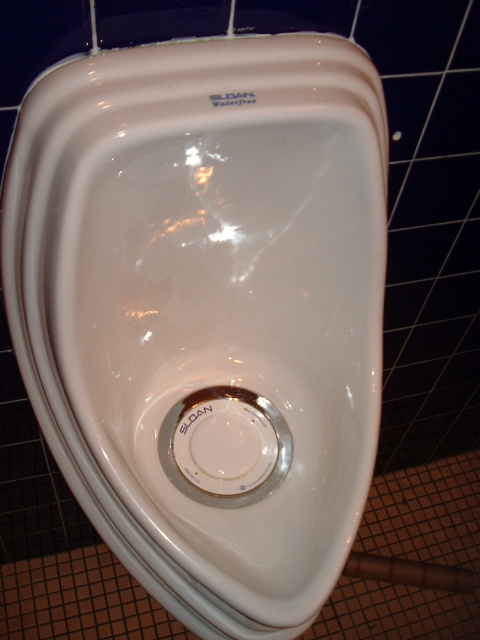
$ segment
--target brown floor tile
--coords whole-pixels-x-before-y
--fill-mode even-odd
[[[0,640],[200,640],[191,632],[186,630],[145,592],[114,557],[105,544],[0,567],[4,593],[4,632],[0,629]],[[458,566],[480,570],[480,452],[475,452],[415,469],[395,473],[374,480],[362,523],[354,546],[356,550]],[[463,595],[342,577],[314,624],[299,640],[476,640],[480,635],[480,611],[478,593]]]

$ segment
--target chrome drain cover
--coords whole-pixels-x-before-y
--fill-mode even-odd
[[[159,454],[162,465],[169,478],[176,487],[191,498],[205,505],[231,508],[243,506],[259,501],[274,491],[284,479],[290,466],[293,448],[291,434],[283,417],[268,399],[241,388],[220,386],[200,390],[189,395],[174,406],[167,415],[161,426],[159,438]]]

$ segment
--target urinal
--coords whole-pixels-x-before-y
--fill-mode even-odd
[[[22,105],[3,185],[3,273],[6,302],[15,351],[29,395],[49,445],[75,496],[103,538],[139,582],[183,623],[204,640],[288,640],[298,637],[313,621],[341,574],[358,526],[371,480],[378,435],[381,369],[381,326],[385,264],[387,132],[380,78],[366,54],[349,41],[324,35],[286,35],[166,44],[105,53],[68,61],[40,77]]]

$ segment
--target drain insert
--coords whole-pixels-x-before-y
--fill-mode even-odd
[[[284,479],[288,471],[292,455],[292,441],[290,432],[283,417],[269,400],[245,389],[223,386],[205,389],[192,393],[174,406],[167,415],[161,426],[159,441],[159,454],[162,465],[169,478],[176,487],[191,498],[203,504],[222,507],[239,507],[259,501],[274,491]]]

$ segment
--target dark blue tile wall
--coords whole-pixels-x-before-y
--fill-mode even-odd
[[[180,38],[287,32],[306,30],[334,33],[353,38],[369,52],[383,77],[391,134],[389,213],[389,255],[385,310],[384,403],[376,473],[421,463],[478,447],[480,432],[480,249],[480,129],[478,122],[480,91],[480,0],[327,0],[315,3],[305,0],[238,0],[232,13],[230,0],[96,0],[93,21],[88,0],[4,0],[0,25],[0,161],[3,166],[17,111],[27,87],[42,70],[66,56],[102,49]],[[39,555],[95,542],[96,535],[69,491],[43,441],[18,374],[4,317],[0,312],[0,550],[3,561]]]

